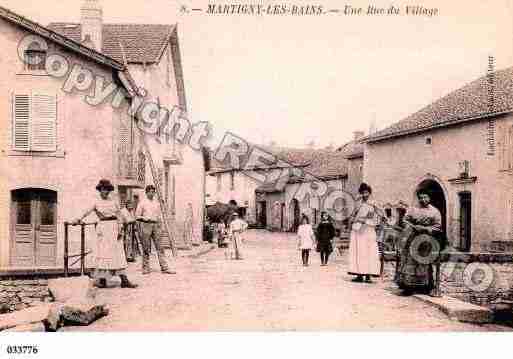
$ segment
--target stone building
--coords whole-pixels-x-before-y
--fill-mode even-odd
[[[363,180],[363,170],[364,146],[360,141],[364,136],[364,131],[355,131],[353,134],[353,140],[338,148],[337,151],[342,153],[347,161],[347,176],[346,189],[347,191],[356,195],[359,187]]]
[[[255,196],[255,190],[261,184],[249,175],[246,170],[236,169],[225,166],[213,160],[213,166],[209,172],[206,181],[206,189],[207,199],[211,205],[217,202],[226,204],[231,200],[235,200],[239,208],[240,215],[251,225],[257,224],[257,218]]]
[[[187,105],[177,26],[170,24],[111,24],[103,22],[103,13],[99,0],[85,0],[81,8],[81,23],[53,23],[49,25],[52,30],[78,42],[88,45],[121,63],[125,64],[139,87],[144,89],[147,94],[145,100],[172,111],[174,109],[179,112],[181,118],[187,118]],[[205,204],[205,158],[203,149],[190,147],[187,140],[191,133],[191,122],[184,121],[170,122],[171,126],[156,129],[155,136],[147,137],[152,156],[158,169],[158,175],[163,187],[163,194],[171,214],[175,216],[175,229],[178,241],[191,240],[191,220],[193,240],[197,241],[201,239]],[[134,135],[131,123],[124,123],[120,125],[124,143],[129,143]],[[145,195],[142,190],[123,189],[122,197],[131,198],[136,194],[140,197]],[[122,151],[119,156],[129,157],[133,155]],[[146,184],[153,182],[150,174]]]
[[[513,242],[513,143],[513,117],[511,113],[513,96],[512,68],[496,72],[494,79],[494,94],[491,100],[488,77],[482,77],[455,91],[393,125],[366,138],[364,165],[364,180],[373,186],[375,198],[382,203],[402,201],[411,204],[415,203],[415,193],[418,188],[427,188],[432,194],[432,200],[442,213],[444,228],[451,243],[455,248],[466,251],[489,251],[498,241],[508,246]]]
[[[0,120],[2,129],[0,139],[0,250],[0,274],[63,272],[64,223],[77,217],[97,196],[96,185],[101,177],[110,179],[118,191],[126,187],[143,186],[145,179],[144,156],[134,156],[128,164],[126,159],[118,156],[120,149],[128,146],[121,137],[120,124],[127,120],[128,98],[134,96],[136,86],[124,64],[71,40],[0,6],[0,47],[2,51],[2,80],[0,84]],[[95,84],[100,81],[116,84],[120,91],[100,104],[91,104]],[[73,69],[88,70],[91,74],[91,88],[80,90],[70,74]],[[78,254],[80,239],[79,232],[73,230],[70,234],[70,253]],[[141,154],[140,142],[136,136],[129,145],[130,151],[137,155]],[[87,247],[94,248],[94,243],[88,240]],[[24,39],[29,39],[30,46],[24,46]],[[117,99],[119,107],[112,105]],[[62,69],[69,71],[62,75]]]
[[[341,216],[346,218],[351,210],[350,205],[355,194],[347,193],[348,171],[346,153],[342,151],[336,151],[325,149],[291,149],[284,148],[273,150],[273,154],[291,166],[285,175],[275,182],[264,183],[256,189],[257,218],[265,219],[265,225],[269,230],[288,231],[296,231],[302,214],[306,215],[315,226],[320,220],[321,211],[327,211],[336,220],[336,226],[342,230]]]
[[[498,252],[513,252],[513,68],[508,68],[480,78],[452,92],[424,108],[387,128],[365,138],[364,163],[364,180],[373,187],[375,201],[386,207],[401,201],[412,206],[416,202],[415,193],[420,187],[430,192],[433,205],[439,209],[442,215],[442,225],[451,246],[451,251],[465,254],[451,256],[451,260],[470,263],[477,260],[490,266],[494,273],[508,273],[496,278],[495,284],[496,288],[472,293],[464,288],[445,288],[450,293],[464,297],[473,296],[475,302],[487,302],[495,297],[510,295],[511,283],[511,254],[498,255]],[[460,270],[458,283],[462,283],[462,274]]]

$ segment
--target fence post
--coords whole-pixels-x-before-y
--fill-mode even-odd
[[[81,224],[81,239],[80,252],[81,270],[81,274],[83,277],[85,270],[85,228],[85,224]]]
[[[68,234],[69,226],[68,222],[64,222],[65,235],[64,240],[64,276],[67,277],[68,275]]]

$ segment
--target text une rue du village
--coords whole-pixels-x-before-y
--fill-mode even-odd
[[[415,5],[411,5],[405,6],[403,8],[392,5],[386,8],[382,7],[377,7],[373,5],[368,5],[367,8],[358,7],[354,7],[351,5],[345,5],[342,12],[345,15],[357,15],[402,15],[421,16],[425,16],[430,17],[439,15],[439,8],[426,8],[422,6]]]
[[[335,9],[328,9],[320,5],[305,5],[283,4],[265,5],[261,4],[217,3],[209,3],[205,13],[212,15],[323,15],[336,13],[345,16],[396,16],[401,15],[431,17],[439,15],[439,8],[428,8],[417,5],[413,5],[380,7],[370,4],[365,7],[358,7],[351,5],[345,5]]]

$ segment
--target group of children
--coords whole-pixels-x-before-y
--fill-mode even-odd
[[[330,255],[333,251],[333,246],[332,242],[336,234],[335,227],[331,222],[327,213],[322,211],[321,217],[321,221],[317,227],[315,234],[307,216],[303,215],[297,231],[297,244],[298,248],[301,252],[301,256],[304,267],[309,265],[309,253],[314,248],[320,253],[321,261],[321,266],[326,266]]]
[[[225,259],[236,259],[240,260],[243,259],[244,247],[244,240],[243,233],[247,230],[248,226],[247,222],[240,218],[237,212],[234,212],[230,217],[228,226],[222,221],[217,224],[218,247],[225,248]]]

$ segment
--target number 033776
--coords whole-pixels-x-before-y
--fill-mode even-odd
[[[6,353],[9,354],[36,354],[40,351],[36,345],[7,345],[6,348]]]

